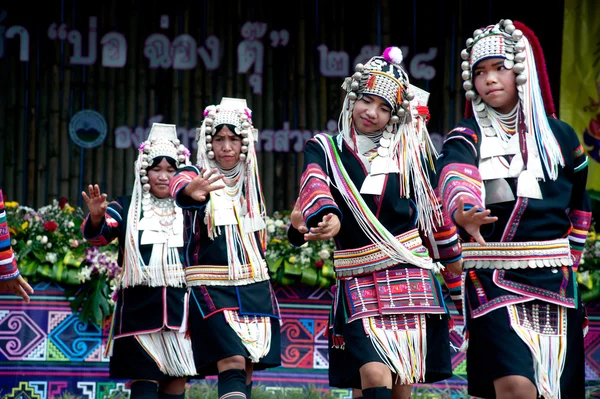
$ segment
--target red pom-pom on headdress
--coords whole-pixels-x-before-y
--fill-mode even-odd
[[[396,47],[389,47],[384,50],[383,54],[383,58],[387,61],[396,64],[401,64],[403,60],[403,54],[400,48]]]

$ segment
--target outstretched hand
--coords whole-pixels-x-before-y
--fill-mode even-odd
[[[302,213],[298,207],[297,202],[296,203],[291,213],[290,218],[291,223],[293,227],[299,231],[300,233],[304,234],[308,232],[308,228],[306,226]]]
[[[341,223],[337,215],[331,213],[325,215],[316,227],[311,228],[308,232],[304,234],[304,238],[306,241],[317,240],[327,240],[332,238],[336,236],[340,230],[341,226]]]
[[[218,173],[218,169],[215,168],[202,174],[197,175],[186,187],[183,193],[196,201],[201,202],[205,201],[210,192],[225,188],[224,182],[216,183],[223,178],[222,174]]]
[[[6,291],[11,292],[18,296],[22,297],[28,304],[30,301],[29,295],[33,294],[34,292],[33,288],[24,280],[22,276],[17,276],[19,277],[13,279],[7,280],[0,280],[0,291]]]
[[[100,189],[98,184],[88,186],[89,195],[84,191],[82,191],[82,196],[86,203],[89,209],[90,213],[90,217],[93,224],[97,225],[101,223],[107,210],[108,205],[107,198],[107,194],[103,193],[101,195]]]
[[[474,207],[466,211],[464,209],[464,201],[462,197],[459,200],[458,208],[454,215],[454,221],[481,245],[485,247],[486,243],[480,232],[480,228],[482,225],[496,222],[499,218],[490,216],[491,210],[487,209],[478,213],[478,208]]]
[[[454,262],[448,263],[445,266],[448,271],[452,273],[457,275],[461,275],[462,271],[463,259],[459,259],[459,260]]]

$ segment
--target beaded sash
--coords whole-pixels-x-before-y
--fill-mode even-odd
[[[360,248],[334,251],[334,267],[337,278],[347,280],[355,276],[363,275],[371,272],[385,270],[399,263],[392,259],[375,244],[371,244]],[[423,246],[421,238],[417,229],[414,229],[395,237],[398,242],[410,251],[414,253],[422,256],[424,260],[431,262],[427,249]]]
[[[568,266],[572,265],[572,261],[569,242],[566,238],[547,241],[513,242],[488,242],[486,246],[482,246],[476,243],[466,243],[462,244],[463,268],[467,269],[471,268],[484,269],[508,269],[553,267]]]
[[[239,286],[264,281],[269,279],[268,269],[265,261],[261,259],[259,270],[253,269],[250,264],[241,265],[239,277],[235,278],[231,277],[231,271],[229,265],[213,265],[189,266],[185,268],[185,277],[188,286],[198,286],[202,285],[213,286]]]

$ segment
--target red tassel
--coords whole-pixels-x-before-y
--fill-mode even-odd
[[[524,35],[530,42],[535,59],[537,72],[545,108],[546,114],[549,115],[555,114],[555,107],[550,88],[549,78],[547,74],[546,65],[544,54],[540,43],[533,31],[521,22],[515,20],[514,26],[522,31]]]

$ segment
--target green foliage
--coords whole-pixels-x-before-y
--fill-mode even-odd
[[[295,247],[288,242],[287,231],[291,223],[289,210],[283,212],[275,212],[272,217],[266,217],[268,239],[266,256],[271,278],[278,283],[284,285],[290,285],[301,284],[328,288],[334,284],[335,280],[332,257],[334,246],[333,240],[307,242],[302,247]]]
[[[15,202],[5,202],[8,224],[11,236],[11,242],[18,264],[21,275],[31,283],[46,281],[56,282],[65,287],[65,293],[68,298],[72,298],[70,305],[72,310],[77,313],[81,321],[93,323],[101,327],[105,319],[111,315],[114,304],[112,297],[116,288],[116,278],[120,272],[116,262],[118,247],[113,243],[99,250],[82,239],[80,228],[84,219],[82,210],[69,205],[66,200],[56,201],[37,210],[20,205]]]

